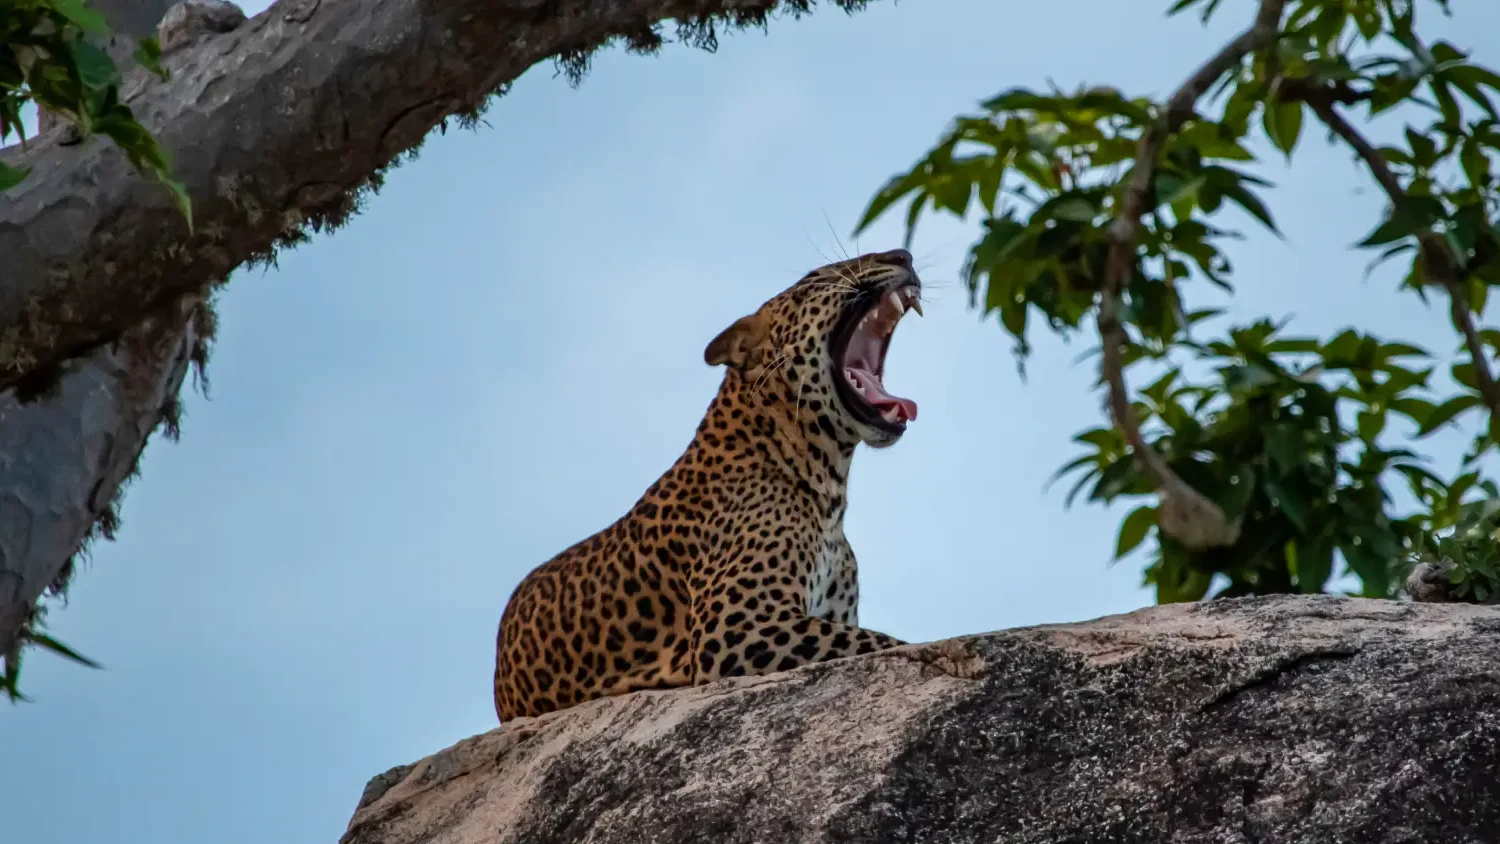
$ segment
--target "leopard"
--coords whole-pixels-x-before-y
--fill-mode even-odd
[[[857,446],[885,449],[899,441],[918,413],[915,401],[888,393],[883,381],[886,357],[896,324],[907,312],[922,316],[922,285],[908,249],[859,254],[819,266],[716,335],[703,351],[706,365],[724,368],[723,378],[686,449],[622,517],[532,570],[519,582],[504,607],[497,634],[493,690],[496,715],[502,723],[563,710],[592,700],[644,690],[699,686],[732,676],[763,675],[894,648],[906,642],[859,625],[857,560],[844,531],[850,466]]]

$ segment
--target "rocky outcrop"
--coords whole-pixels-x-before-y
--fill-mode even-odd
[[[892,842],[1268,844],[1493,844],[1500,841],[1500,608],[1289,596],[1158,607],[1078,624],[1033,627],[910,647],[759,678],[742,678],[691,689],[632,694],[512,723],[375,778],[366,788],[342,844],[505,844],[733,842]]]

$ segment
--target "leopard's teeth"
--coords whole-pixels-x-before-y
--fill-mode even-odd
[[[893,313],[892,324],[902,316],[906,310],[902,300],[903,298],[900,292],[894,290],[887,294],[887,299],[889,306]]]
[[[916,313],[920,317],[924,316],[921,305],[919,291],[913,287],[909,287],[905,289],[907,307]]]
[[[888,407],[881,415],[886,421],[891,423],[895,423],[898,421],[899,413],[899,409],[895,407]]]

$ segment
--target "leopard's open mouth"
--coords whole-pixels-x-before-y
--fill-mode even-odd
[[[833,335],[832,353],[837,371],[834,378],[836,389],[847,409],[861,422],[894,433],[904,432],[907,422],[917,418],[917,405],[913,400],[889,394],[882,381],[884,364],[891,337],[896,325],[908,309],[921,313],[919,285],[908,283],[899,288],[882,293],[874,292],[855,301],[844,314]]]

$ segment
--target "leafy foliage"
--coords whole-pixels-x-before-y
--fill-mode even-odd
[[[1434,563],[1451,565],[1450,578],[1454,593],[1462,599],[1485,603],[1500,601],[1500,550],[1500,505],[1491,489],[1491,497],[1464,505],[1456,525],[1451,533],[1438,539],[1432,549],[1423,549],[1418,555]]]
[[[1136,413],[1146,422],[1150,442],[1177,474],[1243,524],[1235,544],[1192,554],[1160,531],[1146,577],[1162,602],[1202,599],[1216,573],[1226,582],[1216,596],[1323,591],[1334,573],[1336,556],[1343,558],[1370,597],[1393,596],[1406,572],[1404,562],[1434,531],[1453,525],[1465,494],[1494,489],[1472,470],[1450,484],[1436,475],[1410,449],[1385,447],[1380,441],[1393,415],[1428,435],[1444,423],[1427,387],[1432,371],[1424,350],[1347,330],[1327,342],[1281,335],[1279,326],[1265,321],[1228,331],[1228,339],[1198,343],[1184,337],[1174,345],[1211,376],[1191,381],[1184,365],[1174,366],[1141,391]],[[1088,487],[1088,500],[1105,502],[1152,492],[1116,430],[1102,427],[1083,432],[1074,439],[1091,450],[1058,472],[1077,476],[1068,501]],[[1128,554],[1155,530],[1153,507],[1143,505],[1124,518],[1115,556]],[[1393,506],[1393,484],[1400,484],[1422,507],[1400,515]]]
[[[1500,591],[1500,568],[1492,551],[1500,492],[1483,474],[1483,460],[1500,443],[1493,369],[1500,333],[1473,324],[1500,278],[1500,206],[1493,161],[1500,148],[1500,76],[1446,41],[1422,42],[1415,32],[1418,0],[1262,0],[1262,13],[1280,14],[1278,29],[1265,48],[1232,55],[1225,73],[1186,83],[1169,104],[1134,98],[1108,87],[1045,91],[1010,89],[982,103],[980,113],[959,117],[932,150],[876,192],[857,228],[862,230],[904,201],[908,243],[925,212],[978,217],[982,228],[962,270],[973,306],[998,318],[1024,363],[1036,322],[1065,337],[1097,315],[1108,289],[1110,250],[1122,243],[1133,248],[1117,290],[1126,344],[1120,369],[1149,384],[1130,399],[1144,442],[1178,478],[1222,509],[1239,527],[1231,544],[1191,551],[1170,534],[1152,500],[1159,488],[1119,424],[1090,428],[1074,439],[1088,450],[1057,473],[1074,478],[1069,504],[1081,493],[1101,504],[1146,498],[1122,518],[1115,557],[1146,547],[1145,578],[1162,602],[1235,595],[1321,591],[1350,574],[1366,596],[1395,597],[1419,555],[1453,561],[1453,584],[1475,600]],[[1218,312],[1189,309],[1186,293],[1205,283],[1232,295],[1233,268],[1223,252],[1225,241],[1243,236],[1226,222],[1225,208],[1235,208],[1278,237],[1267,182],[1251,173],[1258,138],[1290,160],[1314,121],[1321,121],[1361,156],[1390,202],[1359,247],[1376,253],[1372,266],[1399,258],[1409,263],[1400,289],[1449,298],[1455,328],[1465,340],[1458,360],[1444,364],[1420,348],[1350,329],[1326,340],[1290,336],[1268,319],[1226,329],[1218,339],[1195,339]],[[1471,418],[1484,421],[1455,478],[1443,479],[1413,448],[1436,431]],[[1399,106],[1423,118],[1397,145],[1375,147],[1343,119],[1342,110],[1362,107],[1367,120]],[[1122,242],[1119,222],[1128,198],[1142,208],[1139,238]],[[1179,0],[1169,12],[1198,11],[1205,22],[1219,10],[1219,0]],[[1445,365],[1453,384],[1432,382],[1438,365]],[[1139,167],[1144,195],[1129,193]],[[1447,13],[1443,0],[1421,3]]]
[[[20,692],[19,685],[25,647],[32,646],[41,648],[88,667],[98,669],[103,667],[42,631],[41,619],[33,618],[23,629],[16,644],[11,653],[0,655],[0,690],[12,703],[30,700]]]
[[[0,51],[0,142],[15,134],[25,140],[21,112],[29,101],[71,122],[83,137],[102,135],[110,138],[139,171],[162,182],[172,193],[182,213],[191,222],[191,206],[183,184],[171,179],[167,152],[120,99],[121,73],[113,58],[97,44],[110,33],[106,21],[83,0],[8,0],[0,5],[0,38],[6,49]],[[168,76],[159,63],[161,52],[155,38],[140,39],[134,61],[164,79]],[[29,170],[0,163],[0,194],[24,181]]]

